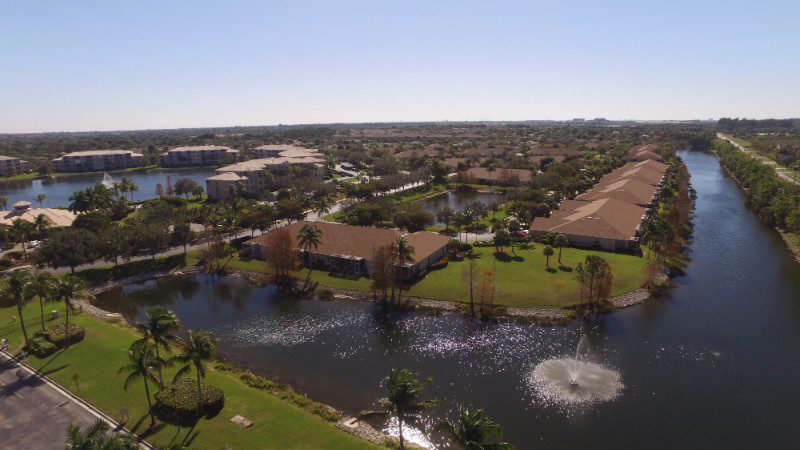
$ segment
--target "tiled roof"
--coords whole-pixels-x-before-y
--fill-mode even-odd
[[[532,231],[561,233],[582,236],[591,236],[621,240],[628,240],[635,237],[638,228],[646,212],[646,208],[614,199],[609,198],[590,202],[568,200],[561,203],[559,210],[553,212],[549,218],[536,217],[531,226]]]

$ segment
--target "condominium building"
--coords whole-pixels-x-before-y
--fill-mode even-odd
[[[206,179],[206,190],[210,198],[214,200],[224,200],[230,196],[230,185],[234,183],[244,183],[249,192],[256,195],[276,189],[287,186],[292,177],[315,178],[321,179],[324,174],[323,159],[310,156],[295,157],[278,156],[245,161],[226,166],[216,170],[218,175]],[[232,176],[219,176],[228,173],[238,175],[236,179]],[[297,167],[296,171],[290,171],[289,167]]]
[[[265,145],[258,147],[253,150],[253,155],[255,159],[286,157],[321,157],[321,156],[317,149],[310,149],[294,145],[276,144],[271,145]]]
[[[207,145],[203,146],[191,146],[174,148],[159,156],[161,167],[181,167],[204,166],[218,166],[233,163],[238,160],[239,151],[224,146]]]
[[[0,176],[5,177],[16,175],[18,174],[30,172],[31,167],[29,162],[19,158],[0,155]]]
[[[141,166],[143,163],[143,155],[132,151],[124,150],[94,150],[92,151],[80,151],[67,154],[52,160],[53,168],[56,172],[85,172],[118,170]]]

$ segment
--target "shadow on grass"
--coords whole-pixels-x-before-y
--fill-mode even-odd
[[[573,270],[573,268],[569,266],[561,265],[559,266],[559,270],[560,270],[564,272],[572,272]]]
[[[550,267],[551,268],[546,268],[546,271],[550,273],[555,273],[558,271],[554,268]]]

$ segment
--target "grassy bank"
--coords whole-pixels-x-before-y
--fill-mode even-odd
[[[119,414],[120,408],[129,408],[129,419],[124,423],[156,446],[163,447],[171,443],[184,442],[198,448],[254,448],[376,448],[371,444],[340,430],[330,423],[267,392],[246,386],[236,375],[209,368],[206,381],[223,390],[225,394],[225,406],[218,415],[208,420],[202,419],[193,430],[159,423],[148,431],[149,419],[145,417],[147,406],[142,381],[123,391],[124,375],[117,375],[118,368],[125,364],[127,347],[138,337],[131,329],[102,321],[87,314],[71,316],[71,320],[86,327],[86,339],[72,347],[42,359],[29,357],[28,362],[65,388],[71,391],[118,420],[122,419]],[[238,414],[252,420],[255,425],[243,430],[230,422],[230,418]],[[9,324],[17,312],[14,307],[0,309],[0,326]],[[38,304],[28,304],[24,310],[27,320],[38,316]],[[3,337],[9,339],[12,348],[18,347],[22,340],[20,331]],[[165,378],[171,378],[175,368],[165,370]],[[46,310],[58,309],[63,316],[63,308],[49,305]],[[71,378],[78,374],[78,386]]]
[[[41,173],[35,172],[28,172],[30,173],[25,173],[11,176],[7,177],[0,177],[0,183],[5,182],[11,182],[18,181],[31,180],[36,179],[42,177]]]
[[[496,300],[498,304],[510,306],[555,308],[572,306],[579,303],[579,288],[574,271],[557,270],[548,272],[545,267],[546,261],[541,244],[532,244],[525,249],[517,248],[517,258],[506,247],[506,257],[495,257],[494,247],[475,247],[474,256],[480,271],[496,270],[497,289]],[[561,259],[565,266],[573,269],[590,254],[596,254],[608,260],[612,267],[614,278],[612,296],[624,295],[641,287],[645,281],[646,258],[632,255],[570,248],[565,248]],[[468,302],[468,295],[461,275],[468,262],[464,261],[450,261],[445,268],[432,271],[424,278],[409,287],[408,295],[424,298],[461,302]],[[360,292],[370,292],[371,279],[365,278],[354,279],[337,277],[325,271],[315,270],[310,278],[323,286],[345,289]],[[269,270],[265,262],[236,255],[227,266],[231,268],[263,273]],[[558,268],[557,254],[550,258],[550,267]],[[187,264],[197,264],[196,255],[190,253]],[[297,277],[305,277],[308,272],[304,269],[295,273]]]

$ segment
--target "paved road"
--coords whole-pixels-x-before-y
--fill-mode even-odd
[[[754,157],[762,162],[762,164],[772,166],[778,176],[787,181],[800,186],[800,182],[796,181],[793,177],[781,172],[780,170],[790,170],[779,165],[774,161],[764,157],[756,156],[753,150],[745,147],[741,145],[722,133],[717,133],[717,138],[722,139],[728,142],[736,148]]]
[[[63,449],[66,436],[66,429],[69,424],[75,423],[84,428],[92,425],[100,416],[65,394],[61,389],[34,375],[6,354],[0,351],[0,448],[15,449]]]

